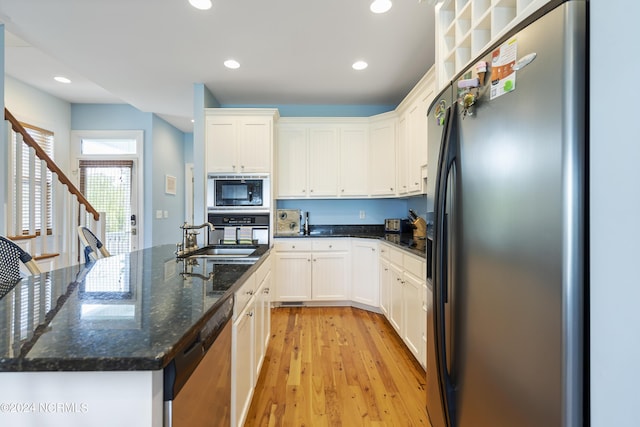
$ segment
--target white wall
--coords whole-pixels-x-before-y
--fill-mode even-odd
[[[591,324],[591,427],[628,427],[640,425],[640,391],[640,293],[640,141],[637,104],[633,98],[638,86],[632,82],[640,69],[637,27],[640,14],[640,3],[635,1],[609,1],[595,0],[590,2],[590,98],[590,190]]]

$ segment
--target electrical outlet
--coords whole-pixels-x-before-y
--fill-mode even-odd
[[[163,214],[162,210],[157,210],[156,213],[156,219],[162,219]]]
[[[169,214],[167,210],[166,210],[163,212],[164,216],[165,219],[169,217]]]
[[[360,210],[359,215],[360,219],[364,219],[366,216],[366,215],[364,210]]]

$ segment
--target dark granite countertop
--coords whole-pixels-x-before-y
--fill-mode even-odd
[[[89,267],[82,265],[65,268],[24,279],[0,299],[0,371],[73,371],[156,370],[164,368],[181,348],[196,336],[211,317],[230,298],[264,259],[260,258],[255,264],[216,263],[202,260],[196,265],[185,265],[185,259],[176,260],[175,245],[164,245],[98,260]],[[269,249],[264,244],[258,254],[264,255]]]
[[[310,228],[310,235],[299,234],[293,235],[273,236],[276,238],[315,238],[334,237],[332,238],[347,237],[366,238],[382,240],[408,252],[426,259],[426,247],[425,240],[414,241],[412,233],[396,234],[398,233],[387,234],[384,230],[384,225],[312,225]]]

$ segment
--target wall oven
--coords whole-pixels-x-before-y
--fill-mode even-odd
[[[209,174],[207,178],[207,208],[209,212],[222,212],[226,211],[241,212],[269,212],[271,195],[269,174]]]

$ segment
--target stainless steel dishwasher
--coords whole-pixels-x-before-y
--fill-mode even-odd
[[[223,303],[215,314],[205,325],[194,340],[182,350],[164,370],[164,427],[207,427],[222,426],[226,427],[230,426],[231,386],[231,337],[233,302],[232,296]]]

